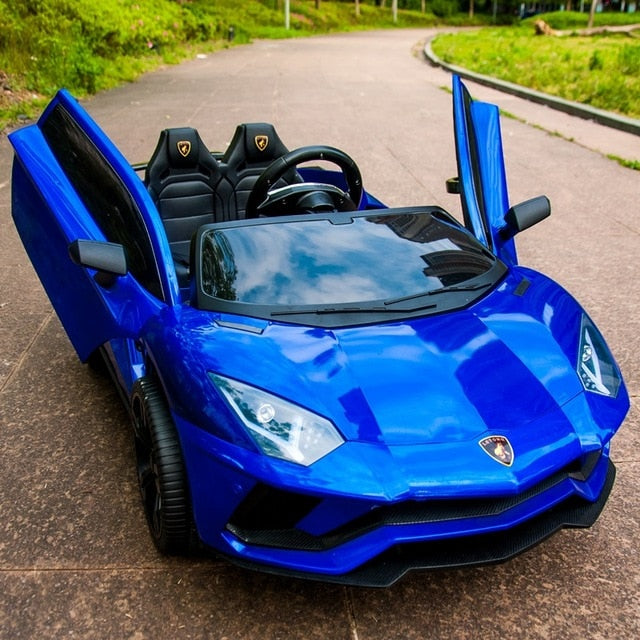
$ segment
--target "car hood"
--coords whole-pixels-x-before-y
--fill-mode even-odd
[[[211,355],[211,369],[289,399],[331,419],[348,440],[396,445],[442,443],[468,440],[486,432],[507,433],[555,411],[583,390],[575,371],[581,311],[571,297],[555,286],[551,292],[543,282],[523,296],[513,294],[517,283],[505,282],[500,288],[469,309],[421,319],[333,330],[278,324],[248,325],[243,322],[220,322],[216,336],[224,331],[224,338],[202,342],[200,347]],[[220,359],[220,345],[224,342],[226,358]]]

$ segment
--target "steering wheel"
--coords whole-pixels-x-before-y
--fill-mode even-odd
[[[354,160],[344,152],[336,148],[320,145],[315,145],[298,148],[276,159],[268,165],[255,183],[246,203],[246,218],[255,218],[261,215],[287,215],[302,211],[314,212],[355,211],[360,203],[363,191],[361,174]],[[273,186],[291,169],[302,163],[317,160],[328,161],[335,164],[342,170],[347,186],[347,192],[331,184],[319,183],[294,183],[274,190]]]

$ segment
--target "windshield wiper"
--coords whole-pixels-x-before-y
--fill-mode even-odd
[[[315,308],[272,311],[270,314],[273,317],[278,316],[301,315],[349,314],[364,313],[397,313],[407,311],[404,309],[392,309],[385,306],[342,307],[333,306]],[[413,310],[420,310],[425,309],[434,308],[438,305],[430,304]]]
[[[407,296],[389,299],[384,302],[385,305],[393,305],[399,303],[418,299],[424,297],[445,293],[471,291],[481,290],[494,284],[492,281],[487,283],[480,283],[445,286],[440,288],[413,294]]]
[[[436,308],[438,304],[434,303],[408,307],[391,308],[393,305],[434,295],[444,293],[471,291],[479,290],[492,286],[493,282],[462,285],[453,285],[406,296],[386,300],[381,304],[385,306],[329,306],[313,308],[302,308],[275,310],[269,314],[273,317],[284,316],[307,315],[346,314],[369,313],[397,313],[421,311]]]

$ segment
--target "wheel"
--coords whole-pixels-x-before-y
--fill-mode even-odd
[[[191,524],[191,511],[185,466],[175,427],[165,400],[154,380],[144,376],[134,384],[131,396],[131,409],[133,422],[138,480],[147,521],[152,538],[159,551],[166,554],[187,554],[190,550]]]
[[[354,160],[344,152],[332,147],[317,145],[293,150],[278,158],[268,165],[254,184],[246,204],[246,218],[255,218],[261,215],[287,215],[301,211],[319,212],[334,211],[352,211],[357,209],[360,203],[363,191],[361,174]],[[277,189],[272,188],[289,170],[302,163],[316,160],[328,161],[337,165],[342,171],[347,187],[347,192],[331,184],[309,183],[298,183]]]

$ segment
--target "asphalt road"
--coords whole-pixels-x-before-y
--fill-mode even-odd
[[[5,136],[0,141],[0,635],[1,639],[66,638],[343,639],[640,638],[639,480],[640,298],[640,172],[621,167],[602,153],[640,160],[640,140],[472,85],[475,97],[488,97],[516,117],[503,119],[504,144],[512,203],[543,193],[552,200],[553,217],[518,238],[521,262],[549,273],[578,297],[601,327],[624,372],[632,398],[632,411],[613,444],[619,479],[601,519],[589,530],[563,531],[522,556],[499,566],[411,575],[385,590],[347,588],[268,576],[209,559],[168,559],[157,555],[147,534],[136,485],[132,444],[125,414],[112,388],[78,362],[23,251],[10,219],[10,146]],[[212,149],[224,149],[239,121],[271,120],[289,148],[320,142],[343,148],[359,162],[367,188],[390,205],[436,203],[457,213],[457,199],[445,193],[444,180],[456,174],[448,74],[428,66],[417,52],[425,30],[327,36],[302,40],[257,42],[169,68],[85,102],[88,110],[132,162],[147,160],[162,127],[194,125]]]

